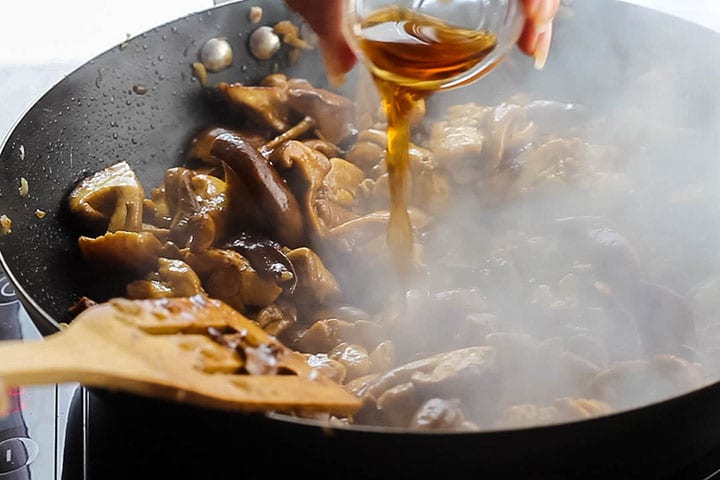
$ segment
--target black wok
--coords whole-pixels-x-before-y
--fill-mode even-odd
[[[223,478],[262,478],[279,474],[374,478],[422,478],[459,475],[537,478],[659,478],[672,474],[720,444],[720,383],[639,409],[585,421],[537,428],[476,433],[412,433],[375,428],[322,428],[314,423],[263,416],[231,415],[107,392],[92,392],[95,408],[106,412],[100,436],[85,439],[89,453],[99,464],[114,465],[101,478],[137,478],[137,465],[144,465],[167,478],[212,478],[210,472],[225,471]],[[237,2],[189,16],[154,29],[98,56],[61,81],[27,112],[7,138],[0,156],[0,212],[13,220],[13,233],[0,238],[1,263],[38,328],[46,335],[58,330],[59,323],[69,320],[67,310],[82,294],[101,301],[122,291],[110,280],[82,267],[76,244],[77,233],[65,209],[65,197],[77,180],[120,160],[128,160],[146,186],[158,184],[166,167],[180,163],[187,141],[196,130],[221,119],[222,113],[194,80],[190,66],[204,40],[218,35],[229,38],[236,51],[233,66],[209,79],[253,83],[277,69],[320,85],[326,80],[318,52],[304,53],[297,65],[289,65],[286,50],[271,61],[257,61],[246,52],[247,38],[255,27],[247,21],[250,5],[263,5],[265,25],[290,16],[279,0]],[[718,103],[716,89],[720,82],[720,37],[708,30],[648,10],[610,1],[575,2],[575,17],[558,22],[555,46],[544,72],[533,71],[530,60],[515,52],[496,71],[471,88],[476,102],[498,103],[518,91],[532,91],[535,96],[593,105],[663,59],[675,57],[675,80],[691,128],[707,124],[708,156],[717,158]],[[30,193],[26,199],[16,194],[20,177],[27,178]],[[36,208],[48,213],[42,220],[34,216]],[[455,92],[441,97],[452,102]]]

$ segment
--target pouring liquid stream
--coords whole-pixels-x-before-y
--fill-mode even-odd
[[[497,39],[492,32],[463,29],[448,24],[436,18],[397,6],[380,8],[355,27],[359,46],[367,60],[376,85],[380,94],[383,108],[387,118],[387,147],[386,162],[389,178],[390,200],[390,216],[387,234],[388,248],[401,282],[405,282],[412,267],[414,239],[412,223],[407,209],[407,198],[409,168],[410,122],[411,113],[424,98],[445,87],[449,80],[456,78],[474,67],[493,51],[497,44]],[[493,65],[457,85],[470,82],[485,73]]]

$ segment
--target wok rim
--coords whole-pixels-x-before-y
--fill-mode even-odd
[[[693,397],[704,395],[711,390],[720,389],[720,377],[716,380],[694,389],[642,405],[620,410],[616,410],[610,413],[591,417],[545,424],[504,428],[486,428],[477,430],[439,429],[424,430],[401,427],[330,423],[325,420],[298,417],[274,412],[264,412],[260,414],[271,421],[284,422],[327,431],[341,431],[352,433],[423,436],[502,436],[562,430],[579,425],[588,426],[594,423],[604,423],[610,420],[620,420],[624,417],[634,416],[639,412],[648,412],[655,409],[661,409],[682,401],[691,401]],[[230,0],[165,21],[113,45],[98,53],[66,73],[32,101],[15,119],[0,143],[0,152],[4,152],[17,129],[42,100],[53,93],[55,89],[78,71],[102,57],[126,42],[136,41],[155,29],[161,28],[237,4],[244,3],[249,0]],[[65,324],[54,319],[21,285],[0,249],[0,266],[11,283],[20,303],[43,337],[58,333],[63,330]],[[625,9],[648,11],[690,26],[695,30],[702,31],[720,38],[720,32],[706,26],[647,6],[629,3],[619,0],[606,0],[610,3],[619,5]],[[81,386],[94,391],[114,391],[98,388]],[[132,396],[140,396],[132,392],[120,392]],[[161,401],[153,397],[152,400]]]

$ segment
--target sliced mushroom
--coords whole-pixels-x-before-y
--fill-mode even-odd
[[[623,409],[641,406],[656,401],[669,398],[701,387],[705,382],[702,368],[698,365],[671,355],[656,355],[647,360],[640,360],[621,362],[597,374],[587,389],[587,396],[606,402],[616,409]]]
[[[222,82],[216,86],[229,103],[250,113],[260,122],[267,125],[277,132],[286,130],[290,125],[289,115],[290,111],[287,101],[285,88],[259,86],[248,86],[237,83],[230,84]]]
[[[495,359],[495,348],[485,346],[483,347],[472,347],[438,354],[399,366],[379,377],[367,390],[367,394],[378,398],[380,394],[393,386],[407,382],[412,382],[416,387],[429,391],[438,388],[441,384],[445,392],[452,392],[456,394],[479,388],[486,382],[495,383],[497,373]]]
[[[355,135],[356,131],[353,123],[354,117],[354,104],[350,99],[328,90],[316,88],[302,79],[287,79],[276,75],[272,81],[266,82],[266,86],[248,86],[237,83],[230,84],[223,82],[218,85],[219,91],[229,103],[251,113],[258,121],[267,125],[279,132],[287,130],[298,117],[310,116],[314,119],[321,138],[337,144]]]
[[[228,176],[228,193],[231,211],[235,224],[246,230],[263,232],[272,238],[277,238],[282,244],[292,247],[299,246],[304,241],[304,229],[302,213],[293,194],[272,165],[238,132],[220,128],[211,128],[204,131],[197,137],[197,141],[210,146],[203,148],[203,152],[226,163],[231,173]]]
[[[121,230],[135,232],[141,230],[143,209],[144,191],[142,186],[127,162],[119,162],[100,171],[80,181],[71,192],[68,198],[70,211],[81,219],[94,232],[106,231],[113,232]]]
[[[118,231],[107,233],[101,236],[94,238],[83,236],[79,238],[78,243],[83,258],[90,264],[100,265],[107,268],[116,268],[125,272],[142,274],[155,269],[162,245],[152,233],[146,232],[137,232]]]
[[[313,233],[317,237],[322,237],[328,229],[357,217],[357,215],[328,198],[328,190],[335,185],[325,183],[326,178],[333,167],[333,163],[327,157],[317,150],[312,149],[299,141],[288,141],[274,151],[272,157],[274,163],[288,170],[285,175],[292,190],[298,199],[303,211],[308,231]]]
[[[157,214],[163,220],[171,219],[169,225],[170,237],[174,242],[182,247],[188,246],[197,251],[212,247],[218,239],[225,236],[225,227],[228,222],[229,203],[226,183],[217,177],[200,173],[181,167],[167,169],[163,186],[153,190],[152,195]]]
[[[325,89],[315,88],[294,88],[292,84],[287,93],[289,107],[295,111],[303,113],[315,119],[320,136],[331,143],[338,144],[357,134],[354,124],[355,111],[353,102],[348,98]]]
[[[241,232],[232,239],[221,246],[222,249],[232,250],[239,253],[248,260],[254,269],[262,276],[273,278],[279,286],[290,293],[294,292],[298,282],[298,278],[293,263],[283,251],[280,244],[262,236],[245,232]]]

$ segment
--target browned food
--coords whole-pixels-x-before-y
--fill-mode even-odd
[[[226,347],[244,349],[250,340],[235,326],[194,317],[191,298],[218,299],[264,334],[270,335],[305,368],[321,372],[363,401],[363,408],[353,416],[332,418],[333,423],[389,426],[419,430],[467,430],[517,428],[591,418],[660,400],[701,386],[720,371],[716,312],[720,281],[683,270],[687,254],[659,256],[649,249],[648,218],[623,214],[646,202],[616,147],[592,142],[582,127],[584,112],[579,106],[546,101],[492,105],[458,104],[429,116],[422,103],[411,122],[406,203],[414,240],[405,253],[414,267],[399,278],[387,240],[389,213],[386,118],[364,103],[355,120],[355,101],[277,73],[255,86],[224,84],[217,86],[229,105],[245,113],[241,124],[209,126],[193,137],[185,164],[168,169],[162,183],[145,190],[125,162],[113,166],[80,183],[70,196],[71,210],[86,228],[78,242],[87,262],[110,272],[120,268],[132,277],[122,295],[138,300],[177,301],[187,313],[168,323],[144,326],[187,336],[202,335]],[[266,373],[274,349],[257,348],[241,354],[247,373]],[[562,195],[578,195],[579,201],[558,201]]]
[[[72,213],[82,218],[85,224],[96,229],[101,228],[111,232],[120,230],[131,231],[140,231],[142,221],[144,191],[134,172],[126,162],[119,162],[81,181],[71,192],[68,199],[70,209]]]

